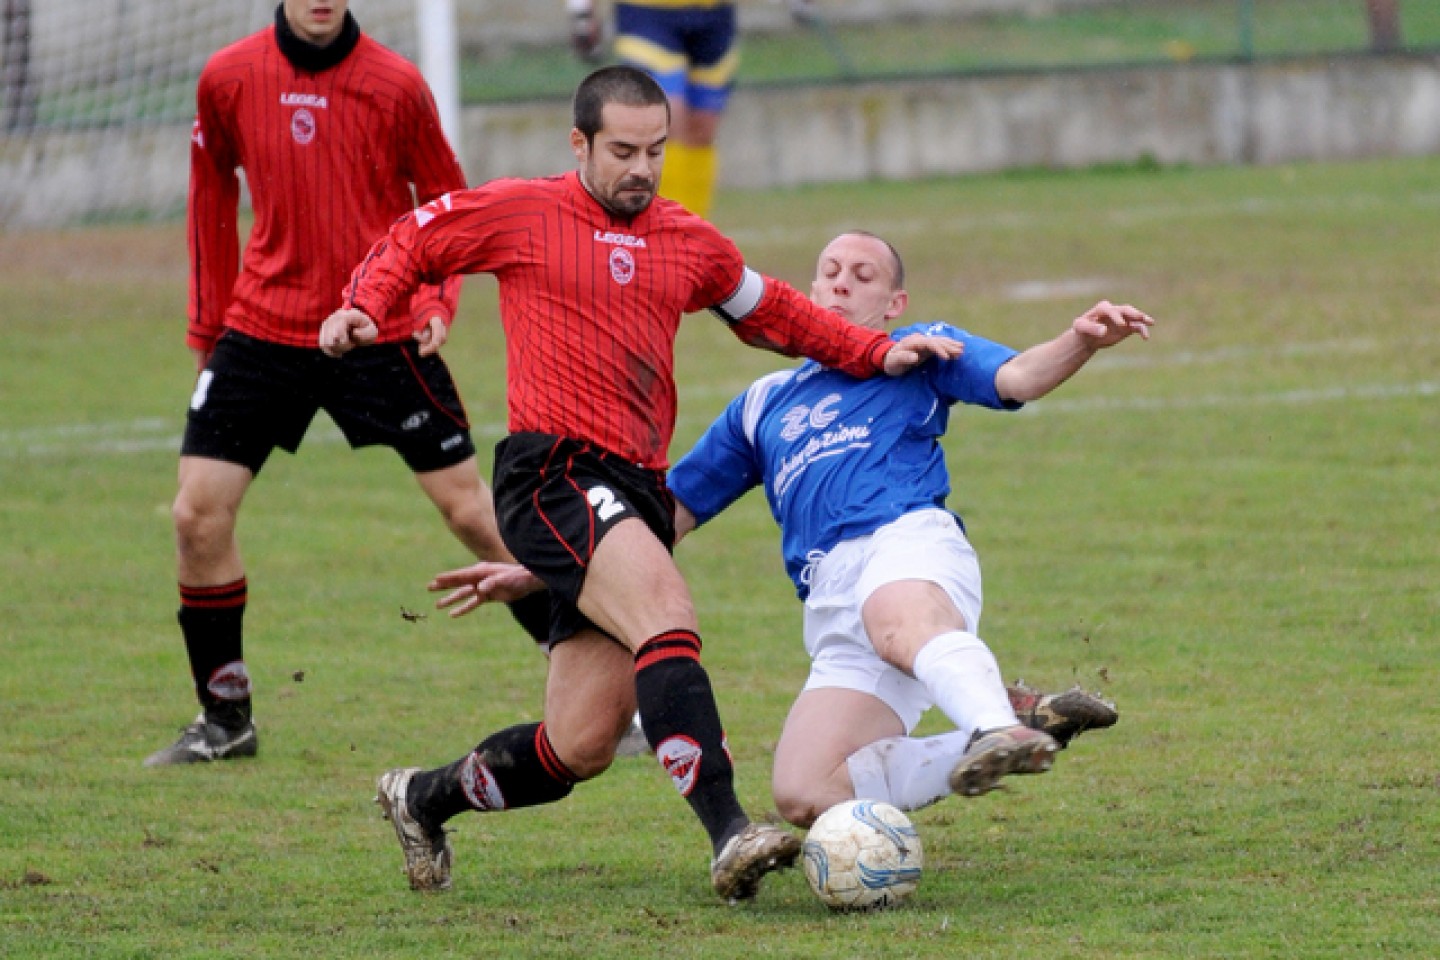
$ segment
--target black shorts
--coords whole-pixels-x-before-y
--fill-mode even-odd
[[[225,331],[197,381],[188,412],[181,453],[238,463],[257,475],[275,446],[294,454],[318,409],[326,410],[353,448],[375,445],[391,446],[417,474],[460,464],[475,453],[465,412],[448,369],[438,354],[422,358],[414,341],[359,348],[336,360],[317,349],[274,344],[232,331]]]
[[[674,501],[665,483],[665,472],[639,467],[590,443],[537,433],[516,433],[501,441],[496,447],[493,484],[500,534],[516,559],[549,586],[552,598],[551,639],[559,640],[590,624],[575,607],[595,548],[614,525],[627,518],[640,518],[667,547],[674,546]]]

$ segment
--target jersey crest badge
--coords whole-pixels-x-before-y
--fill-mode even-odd
[[[313,141],[316,134],[317,126],[314,116],[308,109],[302,107],[296,110],[291,119],[290,128],[293,139],[300,145],[306,145]]]
[[[611,250],[609,257],[609,265],[612,278],[619,284],[623,286],[631,282],[634,278],[636,270],[636,264],[633,256],[626,247],[617,246]]]

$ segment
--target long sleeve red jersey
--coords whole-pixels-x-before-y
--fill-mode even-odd
[[[296,68],[282,53],[273,28],[267,28],[215,53],[203,70],[197,90],[198,111],[192,135],[188,227],[191,267],[187,343],[208,351],[225,326],[276,344],[315,346],[320,325],[332,311],[353,267],[396,218],[416,206],[411,183],[421,203],[465,185],[463,171],[443,134],[433,97],[416,67],[363,34],[340,63],[316,73]],[[437,312],[449,322],[458,300],[459,280],[436,276],[411,296],[376,317],[382,342],[401,341]],[[240,189],[236,168],[244,168],[255,220],[240,263],[237,218]]]
[[[614,217],[587,192],[576,171],[561,177],[530,180],[500,180],[442,197],[399,219],[356,269],[343,299],[373,318],[384,315],[417,284],[456,273],[488,272],[496,276],[507,344],[509,431],[534,431],[585,440],[651,469],[664,469],[675,422],[674,343],[682,314],[708,308],[727,322],[742,341],[791,356],[804,355],[864,378],[878,372],[892,343],[886,334],[857,326],[819,308],[792,287],[749,270],[736,247],[711,224],[662,197],[630,221]]]

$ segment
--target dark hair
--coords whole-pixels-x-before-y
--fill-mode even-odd
[[[603,126],[602,110],[605,105],[613,103],[635,107],[665,105],[669,116],[668,98],[661,87],[650,75],[639,69],[625,65],[613,65],[600,68],[587,76],[578,86],[573,99],[573,124],[592,145],[594,136]]]
[[[883,244],[888,250],[893,262],[894,284],[893,290],[903,290],[905,285],[905,268],[902,260],[896,248],[886,239],[870,231],[859,229],[844,231],[848,234],[871,238]]]

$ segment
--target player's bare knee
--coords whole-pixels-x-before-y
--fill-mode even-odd
[[[827,807],[820,798],[806,795],[802,792],[784,792],[777,786],[774,790],[774,799],[778,813],[786,822],[803,829],[809,827]]]
[[[208,507],[190,497],[182,490],[173,503],[171,512],[178,549],[183,553],[199,553],[221,549],[229,542],[234,530],[234,514],[231,510]]]
[[[788,777],[783,771],[777,770],[772,775],[772,794],[777,810],[785,821],[799,827],[808,827],[828,805],[821,794],[821,785],[803,771],[792,771]]]
[[[613,763],[618,742],[616,738],[588,733],[567,745],[563,755],[566,766],[575,777],[582,781],[592,779],[604,773]]]
[[[657,584],[650,594],[650,601],[645,605],[647,614],[653,623],[658,626],[656,633],[669,630],[689,630],[698,632],[699,626],[698,615],[688,586],[681,580],[677,586],[672,584]]]

